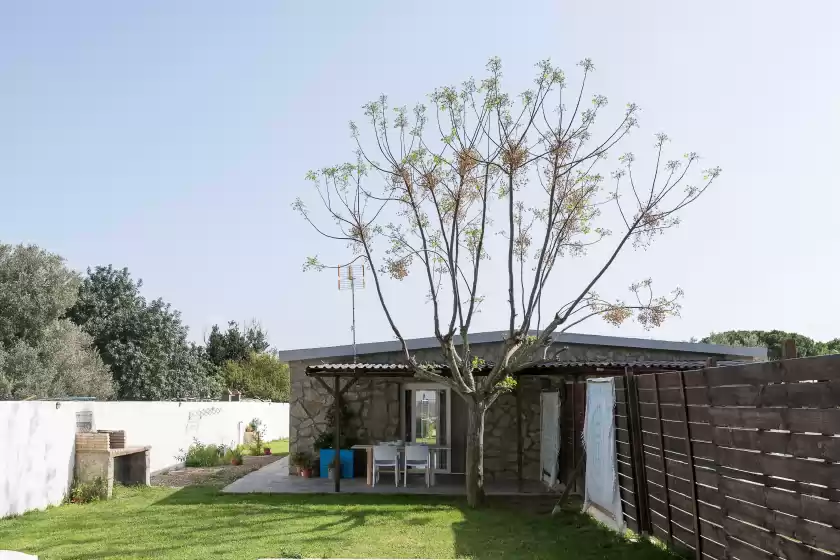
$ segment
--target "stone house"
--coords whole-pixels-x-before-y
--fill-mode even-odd
[[[446,388],[406,376],[404,358],[398,341],[357,344],[355,365],[352,345],[281,351],[278,356],[290,365],[290,451],[312,452],[315,439],[328,428],[328,412],[333,405],[333,380],[339,376],[344,380],[356,377],[356,381],[342,397],[351,415],[342,431],[365,443],[396,440],[433,442],[451,447],[437,466],[437,472],[463,473],[465,466],[466,404]],[[502,395],[488,411],[485,418],[485,475],[488,481],[516,479],[540,480],[541,410],[541,392],[554,390],[572,379],[581,379],[588,375],[622,374],[626,369],[648,372],[700,368],[709,357],[719,361],[750,361],[766,359],[766,349],[569,333],[555,337],[552,349],[546,354],[556,358],[525,373],[520,377],[517,392]],[[472,351],[488,362],[494,362],[501,347],[505,332],[484,332],[470,335]],[[440,363],[442,359],[437,338],[407,339],[408,348],[420,362]]]

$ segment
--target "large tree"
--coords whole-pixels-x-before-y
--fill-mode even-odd
[[[840,353],[840,338],[836,338],[826,342],[816,341],[809,337],[797,333],[778,330],[765,331],[761,330],[735,330],[716,333],[712,333],[700,342],[738,346],[753,346],[764,347],[768,349],[768,358],[773,359],[780,359],[782,354],[782,343],[789,338],[795,340],[798,357],[807,357]]]
[[[62,258],[34,246],[0,244],[0,399],[48,398],[62,398],[76,396],[111,397],[114,393],[111,373],[103,363],[89,336],[63,317],[66,311],[76,300],[79,282],[78,275],[66,267]]]
[[[229,321],[227,330],[222,331],[218,325],[214,325],[206,341],[206,348],[209,359],[216,365],[222,367],[227,361],[239,362],[247,359],[252,352],[261,353],[266,351],[269,347],[266,333],[258,323],[254,322],[245,326],[242,331],[236,321]]]
[[[88,269],[87,277],[81,283],[78,300],[68,313],[68,317],[92,337],[106,364],[111,367],[117,387],[118,398],[128,400],[154,400],[184,398],[217,398],[221,390],[220,376],[217,368],[210,363],[205,351],[187,341],[188,328],[182,324],[179,312],[160,299],[149,302],[139,293],[143,282],[133,280],[127,269],[118,270],[109,265]]]
[[[637,124],[638,108],[629,103],[601,139],[594,139],[595,123],[608,105],[602,94],[584,101],[586,79],[594,68],[590,60],[581,62],[583,76],[580,89],[569,94],[564,73],[547,61],[540,62],[533,88],[515,96],[503,92],[501,62],[492,58],[486,79],[438,89],[431,95],[432,109],[418,104],[411,113],[404,107],[391,108],[384,96],[364,107],[372,136],[363,138],[359,126],[350,123],[357,150],[356,161],[307,173],[327,220],[319,220],[300,198],[293,205],[323,236],[349,245],[358,260],[367,261],[383,312],[416,377],[447,385],[467,403],[468,418],[466,478],[468,502],[475,507],[483,498],[483,438],[485,413],[501,393],[514,386],[516,373],[544,359],[555,335],[598,315],[616,326],[632,317],[649,329],[679,311],[679,290],[657,297],[648,278],[631,283],[632,301],[606,299],[594,290],[622,251],[630,247],[647,247],[655,237],[677,224],[679,211],[696,200],[719,175],[719,168],[705,170],[698,186],[685,183],[697,165],[698,156],[692,151],[679,160],[666,159],[666,135],[655,136],[655,163],[644,181],[631,152],[621,156],[608,182],[599,171],[599,163]],[[425,295],[431,303],[432,329],[441,347],[445,370],[419,362],[410,352],[381,286],[386,277],[401,280],[415,270],[424,278]],[[493,245],[490,234],[502,233],[507,305],[507,333],[496,360],[488,365],[470,349],[470,333],[475,314],[484,296],[480,280]],[[583,255],[593,244],[615,240],[591,279],[569,293],[567,303],[548,310],[543,325],[542,302],[546,286],[556,293],[566,286],[550,282],[553,272],[573,265],[562,260]],[[614,234],[597,224],[605,212],[613,212],[620,230]],[[304,268],[322,269],[327,265],[310,256]],[[427,127],[431,112],[436,122]]]
[[[232,360],[225,363],[222,368],[225,382],[228,388],[241,391],[245,397],[282,402],[288,402],[290,385],[289,370],[288,365],[282,362],[273,353],[258,353],[251,350],[244,359],[236,361]]]

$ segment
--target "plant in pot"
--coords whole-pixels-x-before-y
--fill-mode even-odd
[[[334,410],[331,408],[327,415],[327,429],[320,433],[316,439],[313,446],[318,455],[322,473],[321,476],[328,475],[331,480],[336,476],[334,462],[335,453],[339,453],[339,459],[343,469],[349,464],[349,472],[352,477],[353,452],[350,448],[358,442],[356,438],[347,434],[353,414],[342,400],[340,407],[340,413],[342,432],[337,447],[334,441],[334,435],[335,417]]]
[[[243,464],[243,452],[240,446],[229,448],[225,455],[225,459],[232,465],[237,466]]]
[[[290,457],[290,462],[293,467],[295,467],[300,475],[305,478],[310,478],[312,475],[312,461],[310,455],[304,452],[295,452]]]

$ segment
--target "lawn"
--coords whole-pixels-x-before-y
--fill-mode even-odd
[[[289,454],[289,439],[279,439],[266,442],[263,442],[262,446],[267,446],[271,449],[271,453],[274,455],[284,456]],[[247,446],[243,446],[243,454],[251,454],[251,449]],[[260,454],[262,454],[261,450]]]
[[[212,488],[117,487],[113,500],[83,505],[65,505],[0,521],[0,548],[29,552],[47,560],[103,558],[252,559],[270,557],[294,557],[535,558],[619,560],[666,560],[669,554],[645,542],[628,542],[578,514],[568,512],[554,519],[499,505],[476,511],[468,510],[462,500],[429,496],[323,495],[225,495]]]

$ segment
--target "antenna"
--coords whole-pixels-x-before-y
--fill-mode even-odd
[[[353,363],[355,364],[357,360],[356,351],[356,332],[355,309],[355,290],[365,288],[365,269],[363,264],[351,264],[338,267],[338,289],[341,291],[350,290],[352,297],[352,325],[351,329],[353,338]]]

